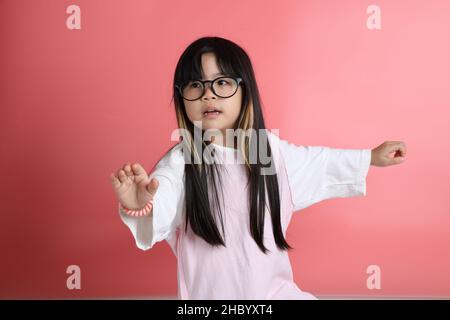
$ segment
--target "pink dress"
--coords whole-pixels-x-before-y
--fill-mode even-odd
[[[217,156],[224,161],[222,167],[226,170],[221,170],[225,203],[221,202],[225,233],[225,246],[213,247],[192,232],[189,227],[185,233],[184,176],[184,162],[180,142],[161,159],[149,177],[156,177],[160,184],[154,199],[153,216],[147,217],[131,217],[126,215],[119,209],[120,217],[132,232],[138,248],[148,250],[158,241],[167,240],[177,258],[178,282],[178,299],[317,299],[313,294],[303,291],[294,283],[291,265],[287,251],[279,250],[274,241],[270,214],[266,208],[264,236],[264,244],[269,251],[266,255],[261,251],[251,236],[249,226],[249,206],[247,194],[247,177],[242,158],[235,149],[213,144]],[[317,146],[298,146],[281,139],[272,132],[267,131],[274,158],[273,170],[277,172],[280,191],[280,208],[282,228],[284,235],[294,212],[298,211],[322,200],[338,197],[362,196],[366,194],[366,176],[370,165],[371,149],[339,149]],[[218,229],[222,230],[219,222]]]

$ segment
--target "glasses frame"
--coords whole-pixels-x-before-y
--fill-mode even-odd
[[[184,82],[179,85],[175,85],[179,93],[184,100],[190,101],[194,101],[202,98],[204,95],[206,91],[206,83],[210,83],[210,87],[213,93],[217,96],[221,98],[229,98],[235,95],[239,87],[239,86],[243,81],[242,77],[237,77],[229,75],[225,75],[212,80],[204,80],[198,79],[188,80]],[[219,80],[224,78],[231,78],[237,82],[237,86],[235,91],[232,95],[225,97],[219,95],[215,92],[214,87],[214,83]],[[197,81],[201,83],[202,85],[202,94],[198,97],[200,98],[192,99],[187,99],[183,96],[181,88],[187,83],[192,81]]]

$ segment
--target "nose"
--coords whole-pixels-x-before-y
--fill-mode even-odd
[[[203,97],[202,95],[202,100],[209,99],[216,99],[216,97],[214,93],[213,93],[211,88],[211,84],[210,82],[205,84],[205,91]]]

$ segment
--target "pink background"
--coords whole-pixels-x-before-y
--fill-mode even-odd
[[[329,146],[339,148],[374,148],[386,140],[404,141],[409,149],[404,165],[369,169],[366,197],[328,200],[296,213],[288,232],[288,242],[296,248],[290,255],[298,287],[317,295],[386,296],[450,296],[450,208],[448,163],[450,148],[450,2],[445,0],[421,1],[298,1],[124,1],[0,0],[0,188],[1,204],[0,227],[0,298],[45,298],[177,296],[176,259],[166,242],[159,243],[149,251],[138,250],[128,230],[118,217],[116,200],[108,175],[127,162],[139,162],[149,169],[172,144],[170,135],[176,124],[171,98],[171,82],[178,57],[190,42],[204,35],[218,35],[236,42],[248,52],[253,62],[262,96],[267,127],[280,129],[280,136],[296,144]],[[372,4],[380,5],[382,30],[368,30],[366,7]],[[81,7],[81,30],[68,30],[66,8],[75,3]],[[68,290],[66,268],[73,263],[81,268],[81,290]],[[366,268],[373,264],[381,267],[381,290],[368,290]]]

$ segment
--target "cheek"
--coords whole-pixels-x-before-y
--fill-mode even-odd
[[[233,100],[231,104],[230,105],[229,115],[235,118],[237,118],[240,113],[242,102],[242,97],[241,90],[239,90],[233,98]]]
[[[186,113],[188,117],[193,123],[194,120],[198,120],[202,117],[199,114],[201,109],[201,105],[197,105],[199,104],[195,102],[185,102],[185,105]]]
[[[235,120],[237,119],[240,113],[241,105],[240,101],[237,101],[237,102],[233,104],[233,106],[230,111],[229,114],[229,116]]]

